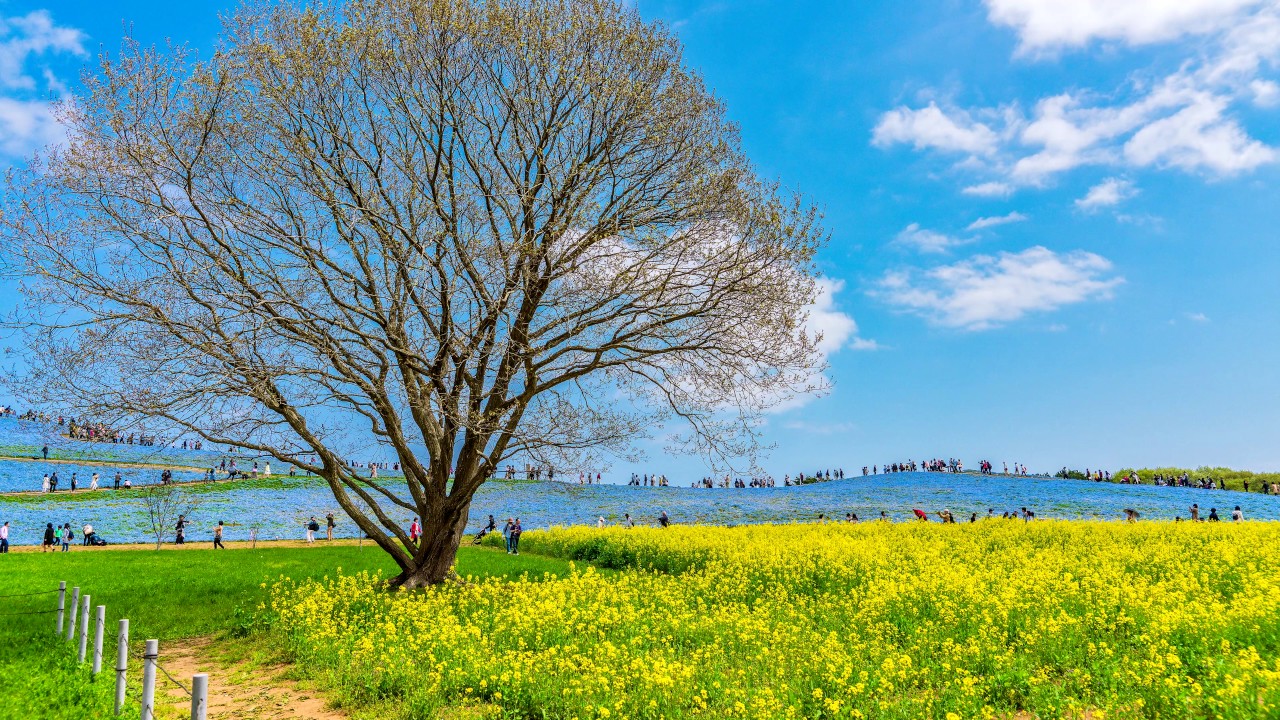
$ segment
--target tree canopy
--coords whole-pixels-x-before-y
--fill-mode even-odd
[[[324,477],[341,507],[401,566],[400,584],[436,583],[448,574],[475,490],[506,461],[570,466],[584,455],[632,453],[638,438],[671,432],[673,445],[718,459],[751,455],[758,447],[758,421],[771,406],[821,386],[821,356],[804,320],[816,293],[813,255],[825,237],[815,208],[756,174],[722,105],[684,61],[671,31],[610,0],[359,0],[328,5],[249,4],[227,20],[216,52],[204,60],[186,48],[147,49],[128,41],[84,78],[84,92],[60,106],[71,139],[7,175],[1,218],[6,268],[22,278],[25,367],[15,379],[31,400],[117,422],[143,421],[176,433],[254,450]],[[407,493],[349,467],[346,457],[376,447],[391,451],[404,471]],[[424,537],[414,542],[403,527],[406,513],[422,517]]]

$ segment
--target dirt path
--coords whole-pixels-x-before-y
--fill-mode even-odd
[[[103,461],[87,459],[44,459],[36,457],[28,457],[0,455],[0,460],[20,462],[61,464],[93,466],[138,468],[149,469],[168,469],[201,472],[208,468],[197,467],[178,464],[146,463],[126,461]]]
[[[209,673],[208,720],[346,720],[346,714],[327,708],[327,702],[314,691],[287,677],[288,665],[260,665],[247,658],[226,655],[221,647],[207,637],[166,643],[162,648],[160,661],[167,672],[189,688],[191,676],[197,673]],[[190,696],[161,672],[157,679],[158,706],[162,701],[177,712],[178,717],[188,717],[190,710]]]
[[[377,545],[371,540],[361,540],[353,538],[336,538],[331,541],[324,539],[323,529],[315,543],[308,543],[304,540],[258,540],[255,547],[263,549],[298,548],[310,547],[318,551],[327,546],[363,546],[377,551]],[[72,552],[156,551],[155,543],[139,543],[113,544],[103,547],[88,547],[78,544],[79,540],[70,547]],[[171,537],[166,537],[165,542],[160,546],[160,551],[186,551],[211,550],[210,540],[190,541],[181,545],[174,544]],[[255,544],[248,541],[225,541],[225,547],[229,550],[245,550],[254,549]],[[42,547],[36,545],[10,545],[10,551],[14,553],[39,553]]]

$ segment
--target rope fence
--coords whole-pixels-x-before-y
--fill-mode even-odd
[[[155,720],[155,682],[157,670],[191,699],[191,720],[207,720],[208,676],[204,672],[193,675],[190,687],[176,679],[169,671],[159,664],[159,651],[158,640],[152,639],[146,640],[144,653],[129,653],[129,620],[122,618],[119,622],[117,649],[115,696],[115,717],[123,716],[126,698],[132,698],[141,708],[140,720]],[[91,678],[95,680],[102,669],[103,641],[106,618],[106,606],[96,605],[96,621],[93,628],[92,657],[88,657],[90,645],[91,597],[87,592],[81,597],[81,588],[73,587],[68,607],[67,582],[60,582],[58,590],[2,595],[0,599],[57,594],[57,607],[53,609],[11,613],[0,613],[0,617],[8,617],[57,614],[55,633],[78,648],[78,660],[81,665],[91,659]],[[144,664],[141,691],[127,686],[128,662],[131,656]]]

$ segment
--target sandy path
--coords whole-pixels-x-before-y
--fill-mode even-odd
[[[230,657],[209,637],[161,643],[159,663],[172,677],[188,688],[195,673],[207,673],[209,677],[209,692],[207,714],[208,720],[289,720],[306,718],[312,720],[346,720],[347,715],[328,708],[327,703],[316,691],[308,689],[286,676],[289,665],[259,665],[244,658]],[[163,702],[173,708],[180,717],[188,717],[190,710],[189,695],[161,672],[157,675],[158,705]]]
[[[111,467],[120,467],[154,469],[167,469],[202,472],[208,469],[205,468],[175,464],[143,463],[128,461],[103,461],[86,459],[82,460],[74,459],[44,459],[36,457],[27,457],[0,455],[0,460],[20,462],[43,463]]]
[[[258,540],[255,547],[266,549],[310,547],[314,549],[319,549],[329,546],[367,546],[374,550],[378,546],[371,540],[362,541],[352,538],[335,539],[331,541],[325,540],[321,530],[315,543],[310,544],[303,540]],[[80,545],[78,540],[71,545],[71,552],[157,551],[154,543],[140,543],[114,544],[103,547],[91,547]],[[210,550],[212,546],[211,540],[189,541],[181,545],[172,544],[172,536],[166,536],[166,540],[160,547],[160,551],[181,551]],[[253,550],[254,544],[248,541],[228,541],[223,542],[228,550]],[[30,545],[10,545],[10,553],[40,553],[40,546]]]

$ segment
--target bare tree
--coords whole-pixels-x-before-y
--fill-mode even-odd
[[[147,511],[148,529],[155,536],[156,544],[155,548],[159,550],[164,538],[171,529],[176,530],[176,524],[179,518],[193,515],[198,505],[197,499],[177,487],[165,484],[143,485],[138,492]]]
[[[85,79],[85,93],[60,107],[71,140],[8,178],[1,223],[8,267],[23,279],[26,369],[18,378],[24,396],[115,422],[143,420],[178,434],[255,450],[323,477],[343,509],[403,570],[394,583],[415,586],[448,577],[476,489],[505,462],[568,463],[606,455],[633,457],[637,439],[662,434],[674,449],[701,452],[714,464],[755,456],[762,411],[799,393],[821,389],[821,357],[804,324],[816,291],[813,253],[826,238],[813,207],[757,177],[721,104],[683,61],[671,32],[611,0],[370,0],[307,6],[252,4],[227,21],[218,52],[201,62],[185,49],[147,50],[129,43]],[[347,458],[380,449],[394,452],[406,477],[406,493],[358,476]],[[420,515],[425,536],[415,543],[393,518]]]

